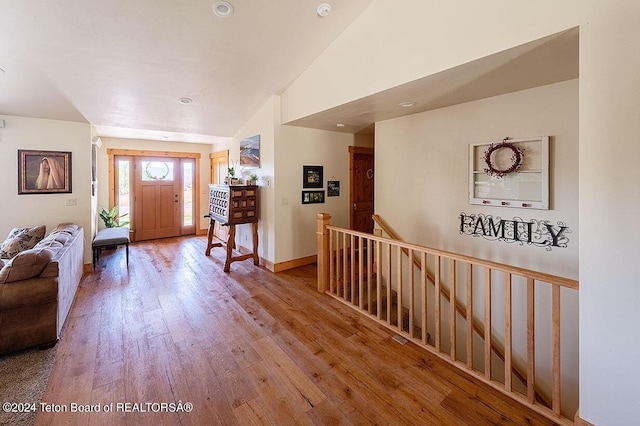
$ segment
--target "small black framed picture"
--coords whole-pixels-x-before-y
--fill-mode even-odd
[[[302,191],[302,204],[324,203],[325,192],[326,191],[323,190],[319,191]]]
[[[327,197],[339,196],[340,194],[340,181],[328,181],[327,184]]]
[[[323,166],[319,166],[303,165],[303,188],[323,188]]]

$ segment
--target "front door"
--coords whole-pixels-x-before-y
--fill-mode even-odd
[[[350,227],[353,230],[369,233],[373,233],[373,219],[372,219],[374,204],[374,157],[373,148],[353,147],[349,147],[350,163],[350,200],[351,204]]]
[[[180,236],[180,158],[150,157],[135,157],[135,175],[134,179],[135,191],[135,240],[138,241],[176,236]]]

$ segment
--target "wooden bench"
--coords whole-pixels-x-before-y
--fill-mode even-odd
[[[101,250],[106,247],[113,246],[126,245],[126,261],[128,266],[129,260],[129,245],[130,241],[129,234],[129,228],[118,227],[116,228],[106,228],[99,231],[94,238],[92,243],[93,257],[93,268],[95,269]]]

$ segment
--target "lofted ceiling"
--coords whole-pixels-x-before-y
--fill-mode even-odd
[[[214,0],[21,0],[2,2],[0,13],[0,114],[92,123],[100,136],[138,137],[198,142],[233,137],[239,129],[272,95],[281,93],[328,47],[373,0],[229,0],[236,12],[230,17],[220,18],[211,11]],[[332,7],[329,15],[321,18],[316,9],[325,1]],[[180,103],[181,98],[193,99],[191,104]]]
[[[0,12],[0,114],[91,123],[99,136],[210,143],[233,137],[244,123],[273,95],[282,93],[374,0],[330,0],[331,12],[325,18],[318,15],[319,0],[230,0],[235,12],[231,17],[219,18],[212,11],[213,0],[21,0],[3,3]],[[566,80],[578,77],[578,29],[573,29],[502,52],[288,123],[293,125],[353,133],[364,131],[377,121]],[[416,104],[408,108],[398,107],[405,100]],[[180,98],[191,98],[191,103],[181,103]]]
[[[572,29],[545,37],[414,81],[287,123],[291,125],[351,133],[369,131],[372,123],[405,115],[417,113],[559,82],[579,78],[579,28]],[[404,107],[399,104],[409,102],[412,106]],[[338,122],[343,126],[337,127]]]

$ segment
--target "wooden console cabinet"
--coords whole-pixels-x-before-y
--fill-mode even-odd
[[[229,272],[231,262],[253,258],[255,266],[259,264],[258,249],[258,218],[259,196],[259,187],[254,185],[241,186],[237,185],[219,185],[209,184],[209,211],[210,225],[208,233],[208,242],[205,255],[209,256],[212,247],[222,246],[222,243],[212,243],[215,222],[218,221],[220,225],[229,226],[228,238],[226,244],[227,254],[224,271]],[[247,223],[252,224],[253,242],[253,253],[233,256],[233,250],[235,246],[235,225]]]

